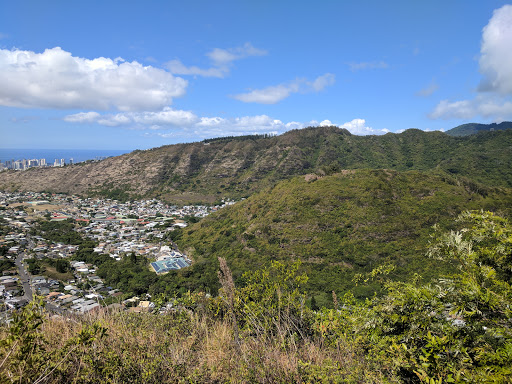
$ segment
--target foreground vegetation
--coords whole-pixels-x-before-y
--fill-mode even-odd
[[[387,279],[394,266],[382,266],[368,274],[354,277],[361,285],[378,279],[384,287],[384,295],[358,303],[350,293],[339,298],[333,294],[333,309],[312,310],[306,303],[308,295],[303,289],[308,277],[301,272],[299,263],[287,264],[276,261],[259,270],[245,273],[241,284],[236,284],[225,259],[219,259],[219,279],[221,286],[218,296],[210,297],[202,293],[187,294],[175,301],[174,309],[164,314],[103,313],[74,319],[47,316],[36,302],[15,315],[11,325],[0,328],[0,381],[18,383],[75,383],[270,382],[382,383],[391,382],[422,383],[506,383],[512,381],[512,271],[512,226],[507,220],[491,213],[464,213],[458,220],[463,229],[456,232],[437,232],[431,243],[429,256],[438,262],[452,265],[453,273],[421,284],[419,275],[407,282],[394,282]]]

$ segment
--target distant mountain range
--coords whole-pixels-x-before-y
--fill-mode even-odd
[[[490,131],[494,125],[489,125],[485,132],[462,137],[458,137],[440,132],[427,132],[411,129],[399,134],[388,133],[382,136],[355,136],[346,130],[335,127],[317,127],[290,131],[278,136],[252,136],[221,138],[186,144],[169,145],[149,150],[134,152],[95,163],[83,163],[60,168],[32,169],[25,171],[0,171],[0,190],[11,190],[62,192],[122,199],[146,197],[158,197],[165,201],[179,202],[213,202],[222,197],[243,198],[290,177],[311,173],[326,175],[349,169],[387,169],[400,171],[415,170],[425,171],[437,169],[453,175],[465,177],[490,186],[512,186],[512,129]],[[448,132],[460,131],[459,126]],[[502,123],[495,126],[502,128],[507,124]]]
[[[449,135],[454,136],[466,136],[475,134],[480,132],[487,131],[492,131],[510,129],[512,128],[512,122],[503,122],[499,123],[485,124],[472,123],[464,124],[456,127],[445,132]]]

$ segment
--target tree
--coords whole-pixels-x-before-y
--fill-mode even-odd
[[[387,294],[383,298],[375,300],[367,316],[369,320],[364,323],[370,338],[378,341],[376,350],[391,352],[385,359],[390,360],[403,380],[433,383],[466,381],[471,382],[481,382],[487,380],[492,373],[494,382],[510,382],[512,378],[512,289],[510,277],[512,250],[512,227],[508,221],[489,212],[466,212],[456,220],[465,227],[456,232],[436,234],[429,252],[429,256],[455,265],[460,272],[440,279],[431,284],[419,285],[418,280],[411,283],[391,282],[386,283]]]
[[[246,286],[236,290],[236,304],[237,316],[244,331],[271,338],[278,337],[284,339],[289,337],[293,338],[297,333],[303,338],[308,331],[309,311],[305,306],[306,294],[303,289],[308,280],[307,275],[298,271],[301,265],[300,260],[292,264],[287,264],[273,260],[269,266],[252,272],[247,272],[242,276]]]
[[[64,273],[68,272],[69,268],[69,261],[60,259],[56,261],[55,264],[56,271],[60,273]]]
[[[315,296],[312,296],[311,301],[311,305],[310,305],[312,310],[315,311],[319,310],[319,306],[318,306],[316,301]]]

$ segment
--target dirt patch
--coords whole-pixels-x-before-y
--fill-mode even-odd
[[[27,206],[34,209],[34,211],[46,211],[46,210],[50,211],[61,210],[63,206],[50,204],[36,205],[26,204],[26,206]]]
[[[176,204],[189,204],[201,202],[202,203],[207,203],[211,204],[220,198],[216,195],[204,194],[188,193],[184,192],[186,193],[181,193],[177,194],[167,193],[160,196],[160,199],[169,203]]]
[[[61,273],[57,272],[55,268],[51,266],[47,265],[45,265],[45,269],[46,269],[43,273],[43,274],[51,279],[57,280],[66,281],[73,279],[73,275],[71,272]]]
[[[306,182],[311,182],[316,180],[322,177],[315,174],[306,174],[304,177]]]
[[[356,172],[356,170],[350,170],[344,169],[346,170],[341,170],[341,171],[337,173],[343,175],[355,174]]]

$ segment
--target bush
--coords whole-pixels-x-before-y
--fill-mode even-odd
[[[419,286],[416,282],[391,282],[386,284],[387,293],[383,298],[375,300],[369,312],[369,318],[364,325],[368,338],[377,341],[372,349],[373,355],[385,362],[391,363],[398,375],[405,381],[430,383],[453,382],[484,382],[492,375],[494,382],[510,382],[512,378],[512,287],[510,283],[510,269],[512,253],[512,228],[508,221],[492,214],[493,213],[465,213],[457,219],[466,226],[460,231],[436,235],[429,253],[431,257],[453,264],[459,269],[458,273],[438,279],[433,283]]]

